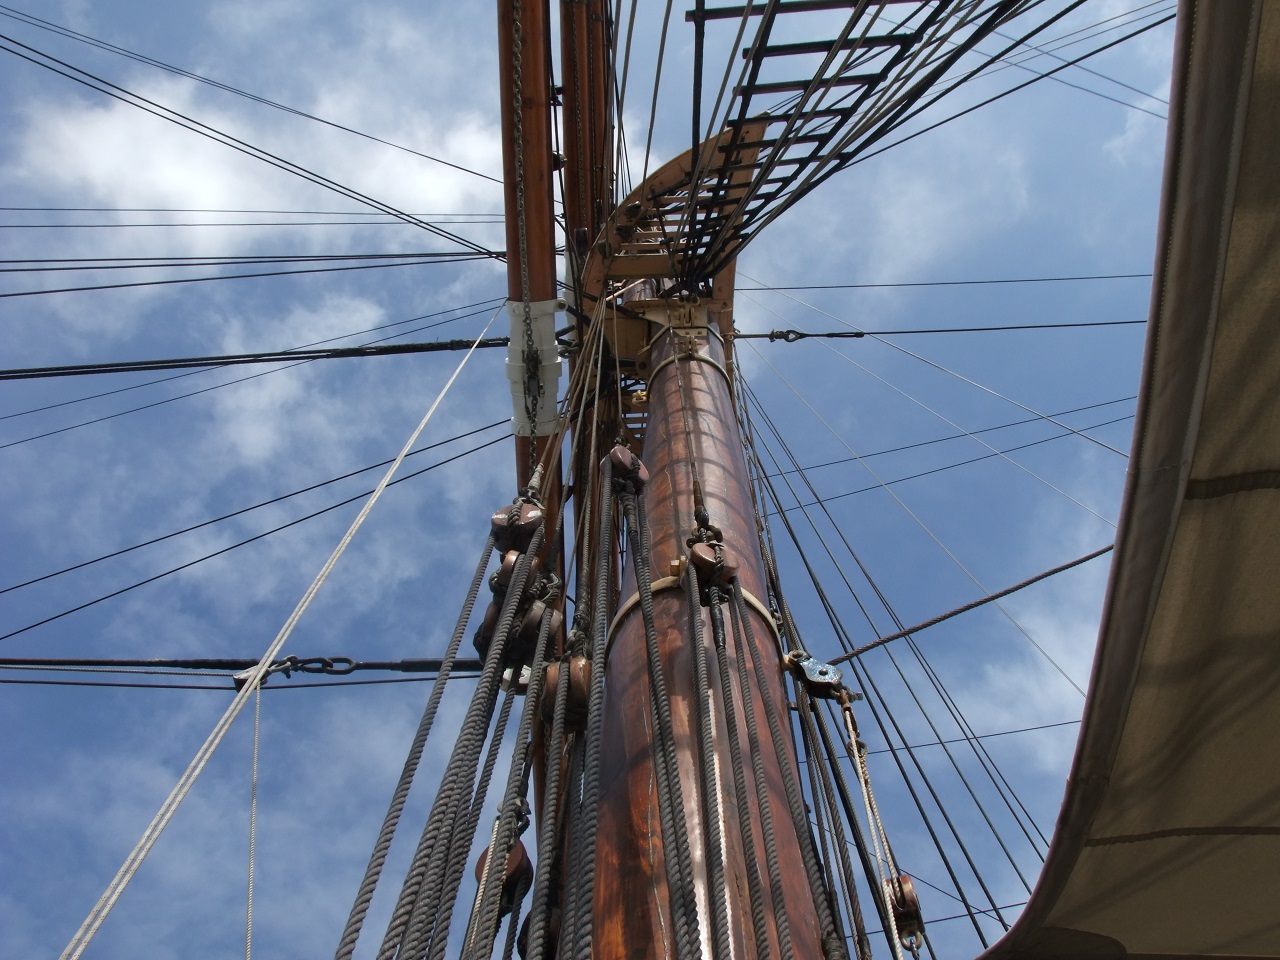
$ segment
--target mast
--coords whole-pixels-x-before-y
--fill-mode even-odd
[[[605,476],[582,480],[604,450],[588,450],[586,423],[576,422],[575,490],[593,490],[591,505],[575,502],[575,517],[599,517],[603,499],[621,490],[616,529],[584,532],[577,575],[591,575],[590,561],[613,562],[617,535],[630,554],[619,592],[595,608],[608,610],[609,623],[591,625],[605,647],[589,667],[604,676],[597,805],[591,950],[599,958],[689,956],[690,938],[706,957],[841,956],[845,945],[835,938],[823,885],[804,815],[782,671],[785,655],[769,602],[751,487],[733,401],[728,343],[732,330],[732,263],[702,298],[676,292],[677,262],[648,232],[663,197],[692,173],[693,151],[665,166],[613,208],[607,12],[601,0],[563,0],[561,8],[567,285],[578,309],[578,343],[605,337],[593,393],[577,411],[594,417],[605,447],[617,439]],[[706,144],[726,166],[755,154]]]
[[[556,424],[555,406],[560,367],[555,335],[557,312],[565,306],[557,295],[555,254],[551,119],[550,36],[548,0],[498,0],[499,75],[502,131],[508,286],[507,301],[511,335],[506,368],[512,394],[518,482],[522,487],[528,484],[535,464],[543,457]]]
[[[653,841],[663,833],[658,823],[661,739],[649,721],[654,690],[646,652],[645,593],[652,593],[653,621],[664,677],[691,857],[703,955],[716,957],[716,910],[732,918],[750,917],[752,892],[764,897],[765,923],[760,942],[770,956],[782,956],[785,939],[798,957],[823,956],[822,931],[804,861],[806,842],[789,813],[786,785],[799,783],[791,741],[778,631],[766,604],[766,576],[758,545],[750,486],[734,411],[722,337],[705,307],[660,301],[633,303],[659,327],[650,354],[653,371],[648,382],[649,416],[643,460],[652,478],[646,490],[651,584],[642,590],[634,567],[629,571],[608,644],[597,866],[595,950],[600,957],[673,955],[674,907],[667,862],[676,852]],[[699,583],[714,585],[715,612],[695,598],[691,617],[689,556],[697,561],[719,560],[725,571],[736,570],[736,586],[709,564],[700,570]],[[732,956],[758,956],[748,923],[728,923]],[[745,629],[732,630],[732,620],[745,613]],[[745,602],[730,610],[735,586]],[[707,537],[690,550],[689,537]],[[732,804],[740,790],[741,811]]]

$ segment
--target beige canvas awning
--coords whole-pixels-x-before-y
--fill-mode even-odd
[[[1179,10],[1169,134],[1146,362],[1127,490],[1084,723],[1057,829],[1040,883],[1022,917],[983,960],[1045,960],[1055,958],[1280,956],[1280,0],[1183,0]]]

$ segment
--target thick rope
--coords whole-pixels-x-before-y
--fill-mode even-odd
[[[743,712],[748,734],[748,743],[765,855],[765,861],[770,885],[771,901],[779,944],[779,960],[793,960],[793,949],[785,903],[778,852],[777,838],[764,766],[751,678],[748,674],[744,649],[750,638],[743,634],[745,612],[731,604],[730,611],[735,630],[736,656],[740,691],[743,699]]]
[[[350,960],[375,891],[401,816],[440,702],[488,565],[493,546],[493,535],[490,534],[483,549],[465,600],[404,765],[335,955],[335,960]]]
[[[765,692],[766,675],[754,642],[753,632],[745,608],[740,582],[736,578],[733,582],[733,600],[745,635],[746,645],[755,674],[762,687],[762,702],[774,750],[779,759],[779,767],[813,901],[823,938],[823,946],[829,960],[848,956],[843,939],[838,936],[827,890],[825,886],[812,835],[809,829],[804,801],[791,766],[787,761],[787,744],[775,703]]]
[[[711,908],[712,957],[716,960],[728,960],[732,956],[723,852],[723,826],[719,805],[722,792],[717,770],[715,725],[712,710],[713,703],[702,617],[699,586],[695,564],[689,563],[686,568],[686,587],[695,673],[699,746],[699,764],[702,782],[702,807],[705,829],[704,838],[708,896]]]
[[[724,622],[718,589],[712,587],[710,591],[710,607],[713,635],[716,651],[721,697],[724,707],[736,804],[748,889],[752,933],[758,958],[768,957],[770,952],[763,892],[756,854],[755,832],[748,798],[735,701],[731,667],[729,663]]]
[[[78,960],[190,790],[253,692],[261,683],[277,655],[338,561],[449,391],[497,315],[495,314],[457,366],[352,523],[257,664],[249,673],[245,682],[194,757],[108,886],[60,956],[60,960]]]
[[[606,457],[601,466],[599,531],[595,543],[597,550],[592,620],[592,671],[586,735],[581,809],[583,814],[578,834],[580,843],[574,872],[577,877],[575,896],[566,902],[562,943],[566,946],[565,956],[571,960],[590,960],[593,929],[592,904],[595,868],[605,683],[604,670],[607,646],[610,602],[612,598],[614,508],[612,458]]]
[[[557,829],[560,817],[561,779],[565,734],[565,722],[570,684],[569,668],[570,657],[561,657],[550,737],[546,744],[546,786],[537,846],[537,864],[533,888],[534,894],[530,912],[530,923],[525,954],[526,960],[543,960],[547,937],[548,906],[551,892],[552,868],[559,856],[560,846]]]
[[[677,960],[701,957],[700,928],[682,788],[680,781],[670,699],[657,638],[648,553],[645,547],[647,536],[642,530],[634,493],[624,491],[620,498],[626,519],[643,622],[650,686],[650,704],[655,736],[654,753],[659,810],[663,828],[663,855],[677,940]]]
[[[532,558],[540,551],[545,528],[539,526],[527,551],[516,563],[481,676],[448,764],[441,788],[427,822],[378,955],[379,960],[388,960],[396,955],[399,944],[410,932],[411,919],[419,928],[436,914],[445,880],[442,871],[448,866],[436,855],[436,849],[443,841],[446,861],[464,800],[459,794],[473,785],[482,747],[495,701],[505,655],[506,644],[513,625],[517,605],[527,579]],[[427,870],[433,861],[437,869]]]
[[[504,795],[501,804],[497,831],[487,859],[484,880],[484,894],[481,898],[475,937],[469,950],[463,952],[461,960],[476,960],[491,954],[500,923],[501,891],[508,855],[517,840],[517,822],[523,813],[531,765],[532,740],[530,736],[534,716],[539,712],[547,650],[552,622],[552,610],[548,605],[543,614],[531,668],[531,672],[512,756]]]
[[[411,862],[378,953],[379,960],[388,960],[401,953],[412,922],[418,918],[421,903],[438,903],[443,885],[442,873],[454,834],[467,819],[463,806],[469,798],[486,732],[496,703],[505,638],[494,635],[485,665],[453,751],[446,766],[440,787]]]
[[[426,927],[433,931],[427,956],[438,959],[444,955],[452,915],[475,833],[478,825],[513,701],[515,687],[513,683],[503,704],[501,720],[491,740],[483,771],[474,795],[465,829],[452,831],[447,848],[449,852],[445,868],[444,883],[439,904],[417,905],[410,929],[408,957],[422,957],[427,938],[415,939],[413,931],[425,921]],[[508,603],[514,597],[518,606],[534,559],[540,553],[545,534],[545,525],[540,525],[536,536],[517,566],[508,589]],[[510,644],[513,631],[519,630],[514,617],[509,625],[504,623],[506,607],[504,602],[504,613],[495,632],[504,632],[504,649]]]

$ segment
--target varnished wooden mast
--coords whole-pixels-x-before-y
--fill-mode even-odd
[[[734,801],[729,737],[749,743],[739,678],[730,681],[739,704],[735,730],[728,729],[718,707],[715,751],[721,789],[710,801],[722,825],[726,896],[732,930],[731,957],[763,959],[749,930],[748,874],[754,872],[764,888],[767,956],[781,955],[775,913],[785,915],[795,957],[820,958],[824,948],[808,879],[783,788],[783,771],[799,776],[789,737],[779,753],[769,735],[765,700],[789,728],[776,626],[760,598],[767,596],[748,476],[731,396],[723,334],[731,329],[732,275],[728,270],[701,305],[683,314],[693,325],[671,323],[667,300],[628,304],[649,317],[610,324],[609,350],[646,382],[648,416],[643,456],[652,477],[648,503],[657,629],[673,707],[675,744],[694,868],[704,958],[711,959],[709,894],[703,850],[706,833],[695,731],[697,703],[716,694],[695,686],[688,599],[679,580],[661,579],[679,568],[694,521],[693,470],[697,470],[711,521],[723,531],[724,550],[737,564],[757,654],[767,676],[757,682],[746,649],[728,639],[730,663],[746,662],[765,800],[776,835],[776,885],[771,883],[754,772],[745,770],[754,843],[743,845]],[[607,658],[592,668],[604,670],[603,771],[596,850],[593,956],[597,960],[676,957],[657,801],[644,634],[633,574],[625,576]],[[663,167],[624,201],[625,216],[613,208],[609,49],[604,0],[562,0],[560,7],[563,96],[564,205],[568,299],[578,309],[579,332],[621,283],[637,279],[663,280],[677,275],[670,248],[650,245],[631,258],[621,249],[644,234],[643,219],[687,175],[688,155]],[[556,292],[548,266],[553,263],[549,111],[537,98],[550,90],[549,78],[535,80],[546,61],[545,5],[499,0],[510,299],[552,299]],[[518,140],[524,152],[526,256],[521,264],[515,181]],[[514,132],[513,61],[518,10],[522,98],[521,137]],[[703,642],[712,644],[709,615],[703,610]],[[577,460],[578,472],[597,468],[583,453]]]
[[[722,529],[725,553],[738,565],[738,578],[749,599],[767,596],[745,463],[718,332],[704,325],[699,329],[666,329],[653,346],[647,436],[643,458],[652,478],[647,492],[656,625],[672,703],[677,752],[691,846],[698,852],[705,841],[706,827],[701,809],[695,712],[702,698],[718,699],[710,617],[703,609],[703,638],[708,647],[712,680],[707,690],[696,686],[688,598],[679,580],[657,578],[678,571],[694,521],[693,470],[695,463],[711,522]],[[673,928],[659,827],[643,621],[629,577],[606,663],[606,706],[597,862],[594,956],[599,959],[674,957]],[[785,723],[788,713],[775,626],[763,605],[747,604],[759,661],[768,666],[763,686],[750,679],[760,755],[776,840],[781,889],[770,890],[760,807],[753,787],[747,789],[756,849],[744,849],[732,796],[733,778],[728,736],[748,744],[746,718],[739,706],[736,731],[717,723],[716,765],[720,773],[720,795],[714,798],[723,827],[723,852],[733,957],[757,957],[749,926],[748,870],[757,870],[766,895],[765,923],[772,958],[781,955],[773,917],[775,901],[786,914],[794,957],[822,958],[821,933],[782,786],[782,765],[796,773],[795,757],[773,751],[763,699],[768,698]],[[710,958],[710,903],[705,861],[695,854],[694,871],[705,958]],[[751,657],[730,638],[729,662]],[[753,784],[750,753],[746,753],[746,783]],[[742,691],[735,677],[734,684],[740,704]]]
[[[549,303],[557,299],[551,122],[550,33],[548,0],[498,0],[499,77],[501,106],[508,287],[509,305]],[[516,430],[517,475],[521,487],[529,482],[531,457],[529,447],[533,444],[539,457],[543,455],[546,442],[535,426],[527,433]],[[557,489],[547,499],[558,503],[558,469],[547,471]],[[512,356],[522,356],[523,343],[513,343]],[[518,324],[513,324],[513,341],[518,333]]]

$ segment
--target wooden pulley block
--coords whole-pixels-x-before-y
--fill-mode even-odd
[[[578,730],[584,729],[587,716],[590,693],[591,675],[591,661],[582,656],[575,656],[566,661],[556,661],[546,666],[541,705],[543,722],[549,726],[553,723],[555,706],[557,698],[557,688],[562,676],[567,678],[569,687],[566,705],[565,721],[567,729]]]
[[[486,657],[500,616],[500,605],[496,600],[490,602],[485,611],[481,625],[477,630],[473,638],[473,646],[482,660]]]
[[[508,659],[526,662],[530,659],[529,655],[536,645],[543,616],[548,608],[546,603],[540,600],[536,600],[531,603],[521,619],[514,638],[513,649],[508,651]],[[552,609],[551,614],[551,636],[558,634],[563,625],[563,618],[559,611]]]
[[[495,548],[504,554],[511,550],[525,551],[543,518],[544,512],[542,507],[536,503],[522,502],[495,511],[491,518],[491,526],[495,543]]]
[[[722,587],[737,575],[737,566],[728,550],[720,547],[718,557],[716,545],[705,543],[696,543],[690,549],[689,560],[697,568],[700,584],[704,587],[712,585]]]
[[[490,586],[495,595],[503,595],[512,578],[516,565],[523,554],[514,550],[505,552],[500,568],[490,577]],[[541,563],[539,558],[535,557],[531,559],[523,591],[523,597],[527,598],[538,589]]]
[[[517,840],[507,858],[505,873],[502,878],[502,890],[500,915],[506,915],[511,911],[516,896],[523,884],[526,889],[532,884],[534,876],[534,867],[522,842]],[[475,870],[476,881],[481,882],[486,868],[489,851],[488,846],[479,856]]]
[[[640,493],[648,483],[649,477],[647,469],[641,460],[637,457],[624,445],[618,444],[613,447],[608,455],[613,467],[613,477],[615,482],[630,482],[633,493]]]
[[[509,550],[504,553],[498,570],[490,577],[489,582],[491,590],[494,594],[504,593],[513,573],[516,564],[522,554],[516,550]]]
[[[905,948],[911,949],[919,947],[923,939],[924,923],[920,904],[911,878],[903,873],[895,879],[885,880],[886,895],[892,911],[899,938]]]

